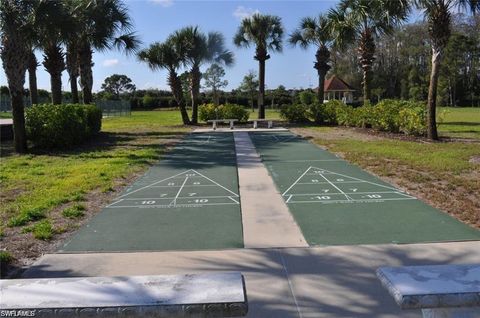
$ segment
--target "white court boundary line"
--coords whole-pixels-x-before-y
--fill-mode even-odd
[[[289,188],[282,193],[282,197],[287,198],[285,202],[290,204],[295,203],[330,203],[363,202],[376,202],[400,200],[407,200],[418,199],[401,190],[391,187],[342,174],[316,167],[310,166],[295,181]],[[380,191],[358,192],[345,192],[336,186],[333,182],[329,180],[323,175],[324,173],[312,174],[307,173],[312,169],[316,169],[321,171],[328,175],[337,175],[346,178],[353,179],[353,181],[342,181],[338,183],[349,183],[354,185],[356,183],[366,183],[392,190],[394,191]],[[312,193],[313,194],[297,193],[288,193],[295,186],[301,184],[329,184],[335,188],[338,192]],[[311,195],[322,195],[326,196],[333,195],[342,195],[346,197],[346,200],[325,200],[295,201],[295,197],[308,196]],[[358,199],[354,199],[348,195],[363,194],[396,194],[402,196],[398,198],[378,198]],[[299,183],[300,179],[307,175],[313,175],[321,177],[328,182],[306,183]]]
[[[233,196],[238,197],[238,194],[237,194],[223,186],[209,178],[204,175],[193,169],[189,169],[189,170],[184,171],[175,175],[155,182],[132,191],[124,194],[118,197],[117,196],[117,200],[122,198],[126,196],[148,188],[160,183],[171,179],[179,176],[180,175],[190,172],[190,171],[195,173],[201,176],[220,187],[232,194]]]
[[[375,202],[392,201],[413,200],[417,200],[416,198],[412,197],[407,197],[405,198],[381,198],[363,199],[341,200],[325,200],[311,201],[313,200],[307,201],[290,201],[289,204],[300,203],[314,203],[318,204],[319,203],[323,204],[336,203],[371,203]]]
[[[350,176],[337,173],[324,169],[316,167],[311,166],[309,169],[312,168],[324,171],[326,171],[329,173],[338,175],[342,176],[346,178],[354,179],[354,180],[367,183],[378,186],[393,190],[397,191],[402,192],[395,188],[390,186],[387,186],[373,182],[368,181]]]

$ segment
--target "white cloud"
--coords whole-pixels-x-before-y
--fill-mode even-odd
[[[151,2],[155,4],[162,5],[160,6],[167,8],[165,7],[169,7],[173,5],[173,0],[148,0]]]
[[[247,8],[243,6],[238,6],[233,13],[233,16],[240,20],[242,20],[245,18],[251,17],[252,15],[256,13],[260,13],[259,9]]]
[[[119,64],[119,60],[117,59],[107,59],[103,61],[102,65],[105,67],[113,67],[118,65]]]

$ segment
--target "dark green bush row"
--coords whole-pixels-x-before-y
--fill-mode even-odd
[[[26,127],[28,139],[33,142],[35,146],[48,149],[53,148],[68,148],[73,145],[80,144],[90,137],[98,133],[101,129],[102,111],[94,105],[89,105],[69,104],[63,105],[41,104],[27,109],[26,114]]]
[[[241,122],[247,122],[250,114],[248,110],[242,106],[234,104],[219,105],[217,106],[213,104],[204,104],[199,107],[199,118],[203,121],[213,120],[218,119],[236,119]]]
[[[393,132],[397,133],[400,132],[412,135],[424,135],[426,132],[426,122],[425,105],[419,102],[398,100],[384,100],[373,106],[368,105],[356,108],[347,105],[335,99],[324,104],[315,103],[310,105],[300,104],[283,106],[280,113],[283,118],[293,123],[300,123],[312,120],[318,124],[338,125],[354,127],[373,128],[382,131]]]

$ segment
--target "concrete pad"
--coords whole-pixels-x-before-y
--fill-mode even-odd
[[[277,128],[256,128],[258,129],[250,128],[242,128],[242,127],[231,129],[227,127],[228,128],[216,128],[218,129],[214,130],[211,128],[200,128],[193,130],[193,133],[215,132],[245,132],[284,132],[289,130],[281,127]]]
[[[211,251],[135,253],[57,254],[45,255],[25,273],[24,278],[80,276],[152,275],[236,271],[241,272],[245,277],[249,306],[249,313],[247,317],[287,317],[342,318],[346,317],[367,318],[422,317],[418,310],[401,310],[376,277],[375,272],[378,267],[387,266],[457,264],[480,263],[480,242],[457,242],[452,243],[417,244],[411,245],[379,245],[337,246],[310,248],[254,249]]]
[[[91,313],[99,313],[103,317],[113,317],[112,313],[120,314],[127,312],[133,317],[144,317],[148,316],[163,317],[177,316],[185,317],[192,313],[208,313],[220,317],[244,316],[248,310],[243,276],[238,273],[222,273],[183,275],[127,276],[115,277],[96,277],[25,279],[0,280],[0,308],[4,311],[38,311],[43,317],[92,317]],[[78,315],[70,315],[76,311]]]
[[[301,231],[287,207],[281,195],[277,190],[273,182],[261,160],[247,132],[235,132],[234,136],[237,160],[240,196],[242,216],[244,247],[249,248],[294,247],[304,247],[308,245]]]

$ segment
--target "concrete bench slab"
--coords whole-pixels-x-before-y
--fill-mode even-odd
[[[256,129],[258,128],[258,122],[267,122],[267,126],[269,129],[273,127],[273,122],[272,120],[264,119],[254,119],[250,121],[253,122],[253,128]]]
[[[212,123],[212,129],[215,130],[217,129],[217,123],[229,123],[230,127],[230,129],[234,129],[234,123],[239,121],[236,119],[219,119],[217,120],[208,120],[207,123]]]
[[[145,276],[95,277],[0,280],[0,305],[2,317],[8,312],[15,312],[32,313],[37,317],[181,317],[235,317],[247,315],[248,307],[243,276],[239,273],[229,273]]]
[[[377,270],[377,275],[383,285],[390,293],[394,298],[398,305],[403,309],[422,309],[424,317],[480,317],[480,264],[470,264],[466,265],[443,265],[421,266],[389,267],[382,267]]]

